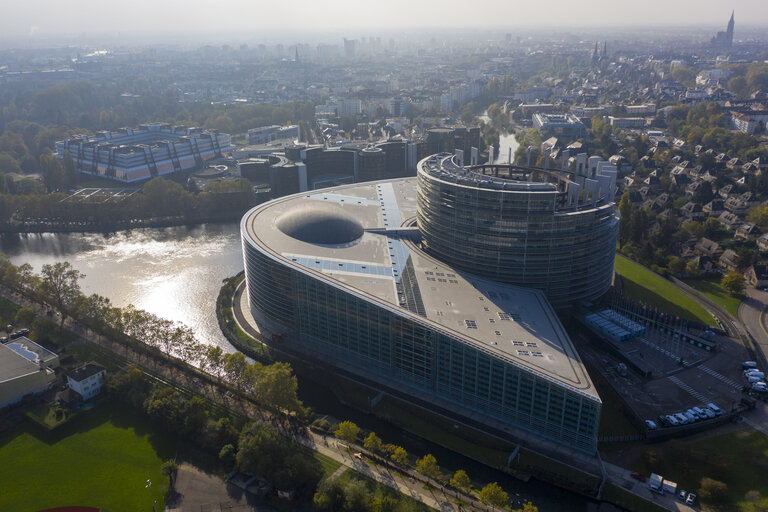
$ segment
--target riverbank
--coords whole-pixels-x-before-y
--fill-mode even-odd
[[[18,234],[27,233],[99,233],[106,234],[133,229],[175,227],[181,226],[192,227],[207,223],[226,222],[236,222],[240,220],[247,210],[246,211],[224,212],[212,215],[191,218],[186,216],[155,217],[144,219],[114,220],[93,220],[76,222],[58,221],[15,221],[0,223],[0,233]]]

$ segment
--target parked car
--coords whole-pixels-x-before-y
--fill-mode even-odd
[[[720,416],[722,414],[722,410],[716,405],[713,403],[707,403],[707,408],[711,410],[715,413],[716,416]]]
[[[678,426],[680,423],[676,416],[672,415],[667,415],[666,417],[669,422],[671,426]]]
[[[646,425],[649,430],[653,430],[657,429],[657,427],[656,423],[651,420],[646,419],[645,422]]]
[[[684,502],[687,496],[687,492],[686,491],[681,489],[678,494],[678,499]]]
[[[685,501],[685,503],[689,505],[693,505],[696,499],[696,494],[692,492],[690,493],[689,493]]]
[[[753,369],[757,368],[757,363],[754,361],[746,361],[742,362],[742,369],[744,370]]]
[[[645,482],[646,480],[646,478],[641,474],[637,472],[632,472],[631,474],[630,472],[630,477],[637,480],[641,482]]]
[[[677,413],[673,416],[675,416],[680,424],[685,425],[691,422],[690,421],[683,413]]]

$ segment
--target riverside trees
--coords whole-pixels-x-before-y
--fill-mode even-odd
[[[241,352],[225,353],[220,347],[201,344],[189,327],[171,321],[130,305],[124,308],[119,308],[112,305],[109,299],[96,294],[86,296],[81,293],[79,282],[84,276],[66,261],[44,266],[41,275],[34,274],[30,265],[15,266],[4,255],[0,254],[0,284],[36,300],[53,305],[61,314],[61,327],[68,316],[74,318],[82,325],[111,339],[121,341],[126,352],[133,346],[144,357],[151,355],[154,348],[172,358],[170,368],[174,372],[175,359],[202,369],[214,377],[219,382],[226,382],[242,393],[249,395],[267,409],[274,412],[289,411],[301,413],[306,412],[297,395],[298,383],[290,365],[284,361],[266,365],[258,362],[250,363]]]

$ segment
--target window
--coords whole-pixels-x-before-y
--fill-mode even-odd
[[[477,329],[477,325],[475,321],[473,320],[465,320],[465,321],[467,328],[473,329]]]
[[[513,345],[515,346],[519,346],[522,347],[526,345],[521,341],[513,341]]]
[[[509,315],[507,313],[499,311],[497,314],[500,320],[507,321],[511,320],[510,319]]]
[[[530,356],[529,351],[525,350],[518,350],[517,352],[519,356]]]

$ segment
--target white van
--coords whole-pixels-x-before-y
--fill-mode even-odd
[[[711,410],[715,413],[716,416],[720,416],[722,414],[722,410],[716,405],[713,403],[707,403],[707,408]]]

